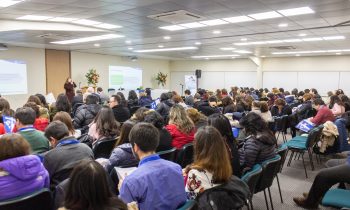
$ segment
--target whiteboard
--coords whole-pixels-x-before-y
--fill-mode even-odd
[[[298,87],[298,73],[296,72],[263,72],[263,86],[264,88],[268,88],[270,90],[274,87],[280,88],[281,87],[285,89],[286,91],[290,91],[294,88]]]
[[[225,72],[225,87],[227,90],[231,90],[229,89],[234,86],[241,87],[252,87],[256,88],[257,86],[257,73],[252,71],[253,72]]]
[[[301,90],[308,88],[308,89],[312,88],[316,88],[321,96],[326,96],[328,91],[333,91],[337,89],[338,89],[339,81],[339,73],[341,72],[298,72],[298,89]]]
[[[349,95],[350,93],[350,72],[340,72],[339,85],[339,89],[343,89],[344,93],[347,95]]]

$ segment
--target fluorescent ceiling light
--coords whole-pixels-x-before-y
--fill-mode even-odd
[[[285,16],[293,16],[306,14],[310,14],[315,13],[310,7],[298,7],[300,8],[295,8],[282,10],[278,10],[279,13]]]
[[[203,43],[199,42],[195,42],[195,45],[201,45]]]
[[[341,50],[327,50],[328,53],[339,52],[341,52]]]
[[[158,45],[159,48],[163,48],[165,46],[161,45]]]
[[[74,23],[82,25],[96,25],[101,24],[103,23],[95,21],[84,19],[79,19],[81,20],[71,21]]]
[[[336,55],[340,55],[343,54],[339,52],[337,53],[336,54]]]
[[[216,34],[221,34],[221,31],[219,30],[215,30],[211,33]]]
[[[258,45],[267,44],[267,42],[263,41],[257,41],[255,42],[250,42],[251,45]]]
[[[24,1],[25,0],[1,0],[0,3],[0,7],[8,7]]]
[[[100,44],[96,43],[93,45],[96,47],[100,47]]]
[[[311,51],[311,53],[324,53],[328,51],[325,50],[319,50],[315,51]]]
[[[122,26],[105,23],[101,23],[103,24],[95,25],[93,26],[95,27],[107,29],[122,28]]]
[[[251,54],[252,52],[251,51],[243,50],[238,50],[234,51],[234,52],[242,54]]]
[[[266,41],[266,43],[270,44],[283,43],[283,41],[281,40],[269,40],[271,41]]]
[[[215,20],[212,20],[202,21],[198,23],[204,24],[210,26],[221,25],[225,24],[229,24],[230,23],[220,19],[213,19]]]
[[[350,50],[350,49],[339,49],[335,50],[323,50],[307,51],[293,51],[287,52],[289,51],[285,52],[273,52],[270,54],[277,55],[282,55],[299,54],[312,54],[329,53],[334,53],[349,52]]]
[[[301,55],[299,54],[294,55],[298,57]]]
[[[287,39],[282,41],[285,42],[290,43],[290,42],[294,43],[298,42],[302,42],[302,40],[300,39]]]
[[[304,33],[300,33],[298,36],[303,37],[308,35]]]
[[[104,35],[88,37],[81,38],[68,40],[58,41],[52,42],[50,43],[57,44],[70,44],[81,43],[94,41],[110,39],[117,38],[125,37],[123,35],[111,34],[107,34],[105,35]]]
[[[288,23],[282,23],[277,26],[279,27],[288,27]]]
[[[72,18],[58,17],[54,17],[56,18],[49,19],[46,21],[59,22],[71,22],[75,20],[77,20],[77,18]]]
[[[205,27],[206,25],[196,22],[192,22],[192,23],[181,24],[179,25],[187,28],[196,28]]]
[[[250,42],[244,42],[242,43],[233,43],[234,45],[239,46],[243,46],[250,45]]]
[[[307,42],[314,41],[319,41],[324,40],[322,38],[318,37],[314,37],[312,38],[303,38],[302,40]]]
[[[249,39],[245,38],[241,38],[240,41],[247,41]]]
[[[129,47],[128,50],[133,50],[133,48],[131,47]]]
[[[237,16],[235,17],[224,18],[222,19],[228,22],[233,23],[246,22],[253,21],[255,20],[247,16]]]
[[[257,20],[269,19],[283,17],[280,14],[274,11],[270,11],[270,12],[259,13],[253,14],[248,15],[248,16]]]
[[[170,25],[168,26],[163,26],[158,28],[171,31],[174,31],[186,29],[187,28],[177,25]]]
[[[163,39],[168,40],[172,39],[171,38],[170,36],[164,36]]]
[[[45,16],[31,15],[24,15],[26,16],[22,16],[15,19],[24,20],[30,20],[39,21],[46,20],[51,18],[53,18],[49,16]]]
[[[212,55],[198,56],[191,56],[191,58],[215,58],[230,57],[238,57],[241,55],[234,54],[231,54],[227,55]]]
[[[125,43],[127,44],[131,44],[133,42],[130,40],[126,40]]]
[[[175,51],[190,50],[195,50],[199,48],[195,47],[178,47],[176,48],[170,48],[154,49],[139,50],[133,51],[136,52],[140,53],[153,52],[158,52],[171,51]]]
[[[345,39],[345,36],[331,36],[327,37],[321,37],[325,40],[341,40]]]
[[[227,51],[235,50],[237,48],[229,47],[222,47],[224,48],[220,48],[220,50]]]

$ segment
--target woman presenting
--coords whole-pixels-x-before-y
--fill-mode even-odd
[[[66,94],[70,102],[71,102],[75,94],[74,92],[74,88],[78,87],[76,85],[71,78],[67,78],[67,79],[64,85],[64,88],[66,92]]]

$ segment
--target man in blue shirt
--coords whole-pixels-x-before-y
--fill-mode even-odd
[[[134,126],[130,132],[129,138],[132,145],[134,154],[140,161],[138,168],[124,179],[122,182],[120,190],[120,198],[126,203],[136,201],[140,210],[168,210],[175,209],[182,206],[186,202],[186,198],[184,180],[181,167],[177,164],[160,158],[155,152],[159,142],[159,133],[157,128],[148,123],[139,123]]]

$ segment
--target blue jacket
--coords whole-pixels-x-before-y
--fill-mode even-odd
[[[130,143],[126,143],[121,145],[120,145],[113,150],[107,164],[106,168],[109,173],[114,167],[128,166],[133,165],[137,165],[138,163],[132,152],[132,147]]]

